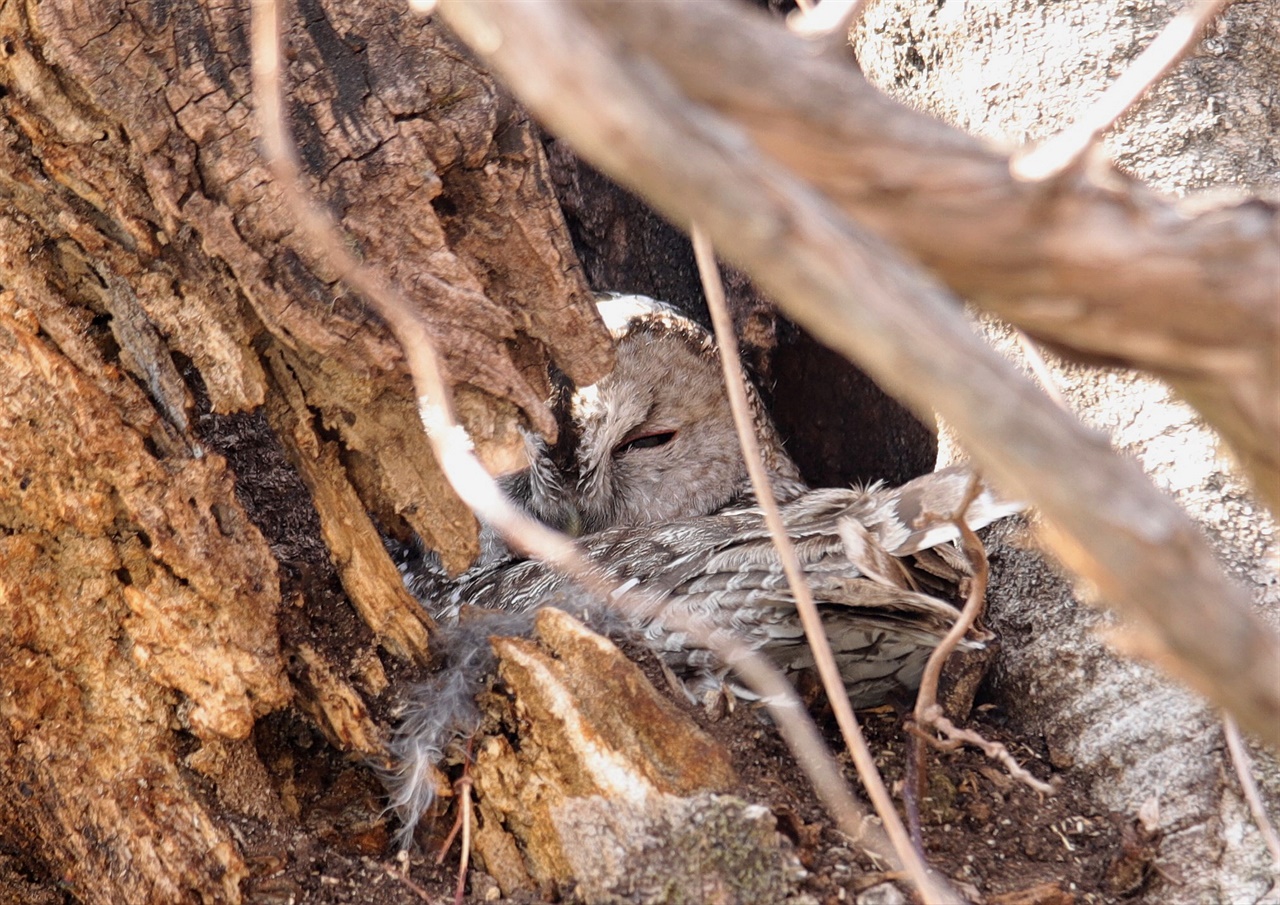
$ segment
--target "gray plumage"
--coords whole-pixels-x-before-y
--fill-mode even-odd
[[[783,523],[796,548],[855,707],[879,704],[893,693],[916,689],[925,658],[954,622],[956,601],[970,572],[964,557],[950,544],[959,531],[944,519],[959,507],[968,486],[971,472],[961,466],[926,475],[896,489],[875,486],[864,490],[815,489],[782,506]],[[623,586],[638,605],[619,614],[696,692],[721,684],[726,672],[711,653],[679,626],[696,617],[710,630],[731,631],[790,673],[811,667],[812,659],[779,558],[757,505],[745,504],[710,515],[680,519],[642,530],[618,527],[586,537],[584,552],[614,581]],[[463,576],[446,598],[435,601],[436,611],[447,617],[464,604],[512,613],[532,613],[573,582],[541,563],[530,560]],[[984,490],[968,511],[966,521],[976,529],[1019,509]],[[587,595],[578,595],[582,611],[607,605]]]
[[[750,481],[737,441],[716,347],[710,333],[665,303],[637,295],[602,294],[597,306],[617,345],[615,370],[592,386],[575,389],[560,382],[550,401],[560,433],[553,448],[536,435],[527,435],[526,450],[531,467],[498,481],[506,495],[537,520],[578,537],[619,526],[637,528],[678,518],[709,514],[753,498]],[[779,501],[792,500],[806,489],[754,387],[747,381],[748,396],[766,468]],[[458,587],[433,554],[419,549],[392,550],[409,589],[434,610],[432,602]],[[468,574],[480,573],[513,559],[509,549],[489,526],[481,526],[481,554]],[[456,608],[435,614],[451,619]]]
[[[627,607],[618,611],[539,562],[517,560],[487,531],[482,558],[468,572],[451,580],[427,559],[402,562],[406,582],[443,626],[454,624],[463,606],[486,608],[502,614],[442,634],[450,651],[477,645],[486,652],[452,657],[471,672],[415,689],[392,747],[398,770],[387,781],[408,833],[431,798],[424,764],[437,760],[452,735],[473,730],[477,715],[466,693],[491,664],[483,634],[525,633],[537,608],[555,604],[600,625],[625,631],[655,650],[695,696],[733,680],[711,652],[684,628],[694,619],[713,632],[731,632],[789,673],[814,665],[781,565],[750,490],[713,344],[707,332],[659,302],[615,295],[599,305],[618,342],[616,370],[593,387],[560,390],[552,400],[561,429],[556,446],[529,440],[530,469],[503,482],[510,495],[537,519],[582,536],[583,551],[609,578],[624,588]],[[958,508],[970,483],[970,471],[952,467],[895,488],[807,490],[753,389],[750,395],[757,430],[788,534],[795,544],[854,706],[869,706],[917,687],[927,657],[953,623],[970,567],[952,544],[958,529],[944,520]],[[985,488],[966,514],[975,529],[1022,507],[998,500]]]

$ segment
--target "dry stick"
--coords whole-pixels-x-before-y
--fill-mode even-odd
[[[1199,43],[1207,26],[1232,0],[1194,0],[1180,11],[1132,64],[1077,121],[1051,138],[1014,155],[1010,162],[1010,172],[1016,178],[1032,182],[1051,179],[1076,166],[1104,133]]]
[[[455,797],[464,794],[469,796],[472,785],[470,774],[470,768],[473,758],[473,749],[474,735],[468,738],[463,763],[463,775],[454,786]],[[464,817],[463,810],[460,806],[454,823],[445,839],[440,846],[436,859],[436,865],[442,864],[452,844],[462,827]]]
[[[922,857],[905,830],[857,722],[829,642],[794,547],[786,531],[763,461],[749,408],[736,335],[728,313],[713,248],[706,234],[695,222],[690,231],[695,256],[718,345],[723,374],[733,417],[752,486],[780,559],[829,702],[860,777],[892,843],[913,884],[925,895],[925,901],[935,901],[938,895]]]
[[[463,905],[467,870],[469,859],[471,839],[471,785],[470,778],[464,776],[464,781],[460,783],[462,832],[462,847],[455,896],[455,905]]]
[[[1245,729],[1280,746],[1280,636],[1261,621],[1241,589],[1227,581],[1202,535],[1178,507],[1159,493],[1136,464],[1116,455],[1104,437],[1061,412],[1026,378],[972,334],[953,295],[745,139],[740,129],[676,91],[666,70],[680,64],[662,55],[657,34],[635,29],[730,11],[725,2],[658,0],[633,5],[598,0],[442,0],[440,9],[454,31],[494,65],[533,113],[607,175],[642,193],[667,219],[684,223],[696,216],[720,249],[816,337],[858,363],[887,390],[921,414],[935,410],[949,421],[984,472],[1017,497],[1033,501],[1043,514],[1053,548],[1066,565],[1096,583],[1102,597],[1140,624],[1189,685],[1232,711]],[[627,27],[605,38],[586,14]],[[737,45],[736,19],[720,43]],[[663,33],[664,41],[681,45],[689,36]],[[778,40],[795,38],[776,26]],[[754,20],[745,31],[764,28]]]
[[[436,459],[455,491],[479,516],[493,526],[512,547],[547,562],[605,600],[618,603],[634,600],[583,558],[578,548],[566,537],[529,518],[512,506],[474,455],[470,439],[453,414],[450,389],[443,375],[429,332],[405,301],[373,271],[357,263],[341,240],[329,215],[313,204],[301,186],[296,152],[284,126],[279,66],[279,16],[276,0],[254,0],[252,7],[252,46],[256,104],[264,148],[278,187],[307,237],[316,245],[346,283],[365,297],[392,329],[403,349],[419,396],[421,416]],[[789,683],[775,667],[734,639],[711,634],[695,622],[683,623],[669,619],[675,628],[684,630],[733,668],[765,702],[781,734],[812,783],[816,793],[845,833],[871,849],[888,848],[844,783],[840,768],[825,748],[820,735]]]
[[[1252,772],[1251,759],[1246,749],[1238,726],[1230,714],[1224,713],[1222,718],[1224,734],[1235,770],[1241,785],[1242,792],[1271,857],[1273,872],[1280,873],[1280,837],[1268,817],[1264,803]]]
[[[931,655],[926,664],[914,712],[914,722],[907,727],[914,735],[944,750],[953,750],[964,743],[970,743],[1004,766],[1011,776],[1044,795],[1057,792],[1058,784],[1041,781],[1020,765],[1004,744],[989,741],[973,730],[958,728],[947,718],[936,701],[936,693],[942,670],[946,660],[981,613],[984,606],[989,576],[989,566],[984,546],[963,516],[982,488],[978,475],[975,471],[964,499],[951,519],[960,533],[964,550],[974,572],[965,604],[954,625]],[[939,738],[924,729],[933,729],[944,737]]]
[[[1203,212],[1154,192],[1120,171],[1078,171],[1068,179],[1030,183],[1011,177],[1008,157],[990,144],[887,97],[848,63],[847,54],[815,53],[812,44],[727,0],[651,0],[641,3],[577,0],[572,7],[616,44],[623,59],[644,57],[635,81],[677,91],[721,115],[741,146],[743,133],[775,163],[807,182],[853,219],[923,261],[958,293],[1070,354],[1142,368],[1169,380],[1229,442],[1274,512],[1280,512],[1280,379],[1274,350],[1280,342],[1280,308],[1274,301],[1280,278],[1280,214],[1268,205],[1237,204]],[[683,190],[665,214],[677,223],[697,215],[725,257],[744,261],[706,218],[707,194]],[[624,160],[614,178],[656,201],[660,190]],[[678,145],[663,152],[674,163],[684,164],[685,149]],[[581,68],[571,47],[557,68]],[[620,141],[613,154],[635,157],[630,141]],[[739,228],[759,220],[734,211]],[[1091,506],[1098,512],[1110,504],[1101,496]],[[1048,459],[1050,474],[1062,468]]]

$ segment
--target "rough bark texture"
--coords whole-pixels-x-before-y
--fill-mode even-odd
[[[427,657],[428,627],[386,557],[370,511],[392,532],[416,531],[458,568],[475,548],[475,523],[441,478],[425,443],[398,347],[295,234],[256,151],[246,36],[248,5],[16,3],[0,4],[0,735],[0,839],[59,876],[82,902],[239,901],[246,857],[213,799],[260,780],[255,809],[282,813],[249,737],[257,720],[295,699],[338,749],[370,756],[380,751],[380,731],[367,705],[388,683],[386,668]],[[608,348],[547,181],[537,132],[448,37],[395,5],[301,3],[287,28],[291,125],[303,150],[313,190],[341,217],[349,243],[420,305],[444,351],[463,417],[488,462],[509,464],[523,423],[548,430],[544,363],[551,357],[575,380],[591,381],[609,366]],[[268,418],[229,422],[266,401]],[[286,499],[301,517],[278,515]]]

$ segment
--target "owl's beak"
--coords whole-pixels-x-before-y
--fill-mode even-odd
[[[569,505],[562,526],[562,530],[571,537],[577,538],[583,536],[583,521],[581,513],[575,506]]]

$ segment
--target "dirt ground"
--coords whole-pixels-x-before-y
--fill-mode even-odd
[[[1088,808],[1083,777],[1051,768],[1041,740],[1012,738],[1002,730],[1000,710],[980,703],[972,725],[988,737],[1003,742],[1038,776],[1058,775],[1063,787],[1047,798],[1013,781],[977,751],[927,754],[928,788],[921,802],[923,841],[930,863],[951,879],[974,901],[1003,905],[1118,902],[1160,879],[1149,871],[1151,841],[1142,841],[1135,830]],[[257,905],[342,905],[375,901],[389,905],[453,901],[459,856],[456,844],[439,866],[423,851],[399,861],[390,850],[391,822],[381,814],[380,786],[370,769],[343,759],[297,714],[282,713],[262,723],[255,739],[286,810],[298,819],[291,829],[237,816],[228,818],[243,843],[252,873],[244,885],[245,901]],[[754,706],[744,705],[722,720],[711,722],[696,708],[690,711],[704,728],[729,748],[742,780],[738,795],[768,805],[808,871],[795,900],[822,903],[903,901],[880,885],[893,878],[884,866],[847,841],[822,811],[778,735]],[[0,852],[0,902],[39,905],[72,905],[76,900],[52,878],[38,874],[18,851]],[[888,707],[860,714],[873,751],[890,787],[900,792],[907,748],[900,717]],[[468,877],[466,902],[573,901],[572,890],[543,890],[539,895],[502,900],[493,881],[473,869]],[[447,818],[432,828],[437,839],[447,828]]]

